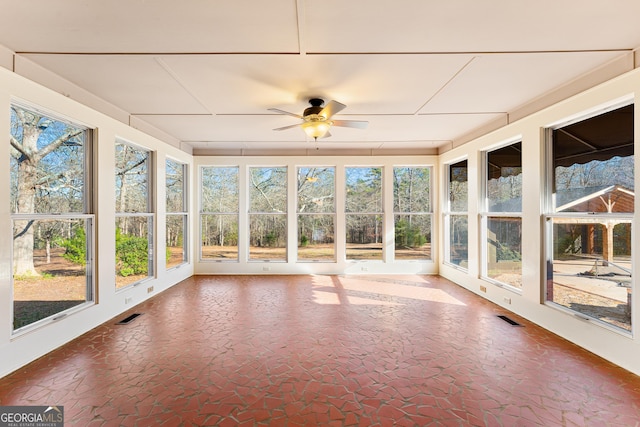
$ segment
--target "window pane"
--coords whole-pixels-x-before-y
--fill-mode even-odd
[[[187,215],[167,215],[166,220],[166,267],[171,268],[184,263],[187,261],[187,257],[185,235],[185,231],[187,228]]]
[[[204,167],[201,171],[201,198],[201,212],[232,213],[237,213],[239,209],[238,174],[238,167]]]
[[[169,159],[167,159],[166,164],[166,212],[186,212],[185,201],[185,173],[186,165]]]
[[[262,214],[258,215],[254,214],[249,216],[250,224],[250,237],[249,260],[269,260],[286,261],[286,243],[287,238],[286,234],[287,220],[286,215],[278,214],[274,215]]]
[[[521,151],[522,143],[518,142],[490,152],[486,153],[487,167],[487,189],[488,211],[493,212],[521,212],[522,208],[522,160]]]
[[[323,167],[319,168],[313,167],[302,167],[298,169],[297,184],[297,192],[298,196],[297,205],[298,212],[303,212],[320,213],[324,212],[329,213],[335,212],[335,205],[334,201],[335,193],[335,168],[331,167]]]
[[[395,215],[395,259],[400,260],[431,259],[431,214],[415,214],[413,215]]]
[[[549,218],[548,235],[553,244],[548,247],[548,254],[546,300],[561,305],[581,314],[627,331],[631,331],[631,301],[632,281],[631,246],[631,223],[634,207],[634,105],[630,104],[553,130],[551,135],[552,165],[552,185],[549,192],[554,212],[563,213],[563,217]],[[570,216],[573,212],[592,214],[587,216]]]
[[[378,214],[369,215],[357,214],[346,214],[346,257],[350,260],[382,260],[382,239],[383,233],[382,220],[382,216]]]
[[[449,194],[449,212],[467,212],[468,208],[467,159],[455,164],[449,165],[448,169],[449,173],[448,177],[449,188],[448,186]]]
[[[150,253],[152,229],[152,218],[148,216],[126,216],[116,218],[116,290],[149,277],[153,276],[152,259]]]
[[[287,167],[253,167],[249,169],[249,180],[250,212],[261,212],[266,213],[287,212]]]
[[[502,283],[519,288],[522,286],[521,228],[521,219],[513,217],[507,218],[501,218],[491,217],[487,219],[487,240],[486,244],[487,272],[488,277]]]
[[[149,188],[150,152],[117,141],[115,150],[116,168],[116,212],[150,212],[149,193]]]
[[[302,214],[298,216],[298,261],[331,261],[335,260],[335,250],[334,227],[335,215],[320,214],[306,215]]]
[[[201,215],[201,240],[202,244],[201,251],[201,258],[204,260],[210,259],[219,260],[227,260],[238,261],[238,214],[228,214],[226,215]]]
[[[86,130],[77,126],[54,119],[45,115],[16,106],[11,106],[11,155],[10,160],[11,212],[24,214],[43,213],[84,213],[85,149]]]
[[[382,169],[379,167],[349,167],[345,169],[346,179],[346,212],[363,213],[373,213],[382,212]]]
[[[631,220],[603,220],[599,224],[597,219],[589,220],[585,219],[553,218],[552,222],[553,226],[553,257],[547,271],[547,300],[620,328],[631,331],[631,308],[630,301],[632,278],[631,249]]]
[[[403,213],[431,212],[430,193],[430,168],[424,167],[394,167],[394,212]]]
[[[634,154],[633,139],[634,125],[633,121],[634,105],[630,105],[554,130],[552,137],[554,193],[554,212],[634,212]]]
[[[466,268],[468,267],[468,219],[467,215],[448,215],[449,229],[449,238],[448,257],[447,261],[453,264]]]
[[[66,219],[60,220],[45,219],[41,220],[14,220],[14,237],[31,228],[33,238],[25,245],[29,239],[14,239],[14,271],[21,271],[20,264],[26,254],[34,268],[34,274],[14,274],[13,281],[14,318],[13,325],[15,330],[64,311],[70,308],[92,300],[88,263],[91,258],[86,235],[91,236],[91,221],[87,219]]]

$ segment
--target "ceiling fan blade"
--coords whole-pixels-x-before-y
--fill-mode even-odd
[[[303,119],[303,116],[293,113],[275,108],[270,108],[267,110],[295,117],[301,119]]]
[[[321,110],[322,111],[318,114],[327,118],[325,119],[329,119],[335,114],[347,107],[343,104],[333,100],[332,100]]]
[[[272,129],[275,131],[280,131],[290,129],[295,127],[299,127],[301,125],[299,124],[293,124],[295,125],[291,125],[278,128]]]
[[[332,120],[332,125],[334,126],[345,127],[363,129],[367,128],[368,124],[368,121],[345,120],[344,120]]]

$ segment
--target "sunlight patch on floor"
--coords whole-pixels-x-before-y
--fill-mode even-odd
[[[314,294],[321,292],[328,294],[332,294],[334,296],[326,296],[327,299],[333,299],[335,305],[340,303],[340,292],[345,292],[345,297],[349,301],[355,297],[346,294],[351,294],[355,292],[366,294],[374,294],[402,298],[407,298],[425,301],[465,306],[465,304],[446,292],[440,289],[390,283],[387,279],[383,282],[377,282],[369,276],[365,279],[356,277],[332,276],[314,276],[314,287],[331,288],[336,289],[336,293],[332,292],[314,290]],[[360,297],[360,300],[380,305],[382,302],[377,299]],[[319,301],[324,299],[318,298]],[[322,302],[326,304],[329,302]]]
[[[395,306],[404,305],[399,303],[388,301],[344,295],[340,296],[337,292],[329,292],[314,290],[313,293],[313,300],[315,303],[327,305],[338,305],[343,303],[340,299],[345,299],[344,303],[351,305],[367,305],[390,306]]]

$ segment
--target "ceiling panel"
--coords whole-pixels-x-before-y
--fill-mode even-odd
[[[160,58],[148,55],[23,55],[27,58],[130,113],[163,113],[186,114],[207,113],[206,108],[173,77],[164,66]]]
[[[324,0],[322,1],[305,1],[306,28],[304,42],[307,52],[466,52],[592,50],[631,48],[640,45],[640,34],[637,30],[637,18],[640,14],[640,1],[564,0],[512,1],[496,0],[470,1],[408,0],[400,2],[389,0],[371,2],[367,0]]]
[[[508,112],[543,94],[548,92],[621,55],[617,52],[575,52],[573,53],[500,54],[478,56],[422,109],[420,113],[447,112]]]
[[[215,113],[258,114],[266,112],[267,108],[274,107],[300,114],[308,105],[307,101],[311,97],[334,99],[349,106],[344,112],[350,114],[413,114],[471,59],[470,55],[257,55],[215,55],[211,56],[172,56],[163,58],[175,75]]]
[[[239,116],[172,116],[158,115],[146,116],[136,117],[196,147],[201,147],[206,142],[216,142],[220,147],[235,148],[237,143],[260,142],[280,142],[285,149],[289,143],[305,142],[307,138],[302,129],[294,128],[283,131],[274,131],[275,128],[296,123],[297,119],[289,116],[267,115]],[[452,133],[457,137],[471,129],[477,128],[502,116],[498,114],[466,114],[462,115],[420,115],[398,116],[348,116],[352,120],[369,120],[369,126],[366,130],[337,127],[331,128],[331,137],[323,140],[330,143],[337,142],[342,144],[368,142],[384,142],[389,144],[406,141],[427,143],[430,148],[435,141],[439,145],[450,141],[453,126],[458,129]]]
[[[249,0],[182,0],[178,2],[171,0],[111,0],[107,1],[73,0],[54,2],[47,0],[32,0],[26,1],[0,0],[0,42],[17,52],[133,53],[184,52],[194,53],[205,52],[299,52],[296,5],[292,0],[253,1]]]

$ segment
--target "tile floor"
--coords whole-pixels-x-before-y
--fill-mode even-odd
[[[77,426],[539,426],[640,426],[640,378],[613,365],[437,276],[200,276],[185,281],[0,381],[0,405],[64,405],[66,425]],[[144,314],[128,325],[114,325],[133,311]],[[515,327],[496,317],[505,313],[525,327]]]

